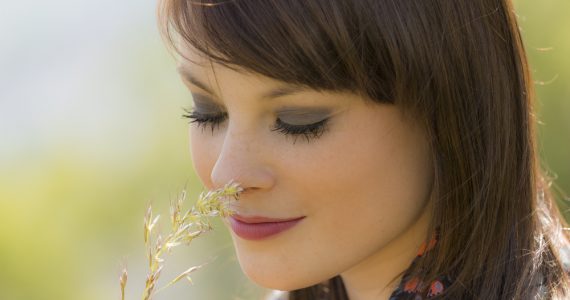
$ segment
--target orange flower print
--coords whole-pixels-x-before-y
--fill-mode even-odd
[[[428,297],[432,297],[439,294],[443,293],[444,289],[444,287],[443,283],[438,280],[434,281],[430,286],[430,288],[428,293]]]

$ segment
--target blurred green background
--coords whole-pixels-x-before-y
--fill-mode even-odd
[[[156,213],[168,214],[168,202],[186,187],[193,200],[202,189],[192,169],[188,148],[187,122],[181,118],[182,106],[190,105],[190,97],[175,73],[175,61],[164,48],[155,25],[155,1],[117,1],[55,0],[47,2],[2,1],[0,8],[0,299],[119,299],[118,277],[123,263],[129,268],[128,299],[140,299],[146,269],[142,239],[142,221],[146,205],[152,202]],[[517,0],[516,4],[538,94],[540,146],[545,167],[556,177],[555,183],[564,191],[570,190],[570,2],[564,0]],[[214,262],[194,275],[194,286],[182,282],[158,295],[157,299],[257,299],[262,290],[248,281],[238,268],[228,232],[217,222],[220,229],[197,240],[192,247],[177,249],[169,259],[163,277],[169,278],[188,267],[218,256]]]

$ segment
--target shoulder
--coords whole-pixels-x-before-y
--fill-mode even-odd
[[[264,300],[288,300],[289,296],[289,292],[277,290],[272,290],[265,298]]]

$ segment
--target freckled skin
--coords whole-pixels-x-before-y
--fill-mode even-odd
[[[247,276],[259,285],[272,289],[291,290],[309,286],[341,274],[351,299],[386,299],[394,283],[388,282],[408,267],[425,237],[431,214],[430,198],[433,181],[433,169],[430,152],[424,131],[409,119],[404,119],[399,108],[393,105],[370,104],[356,94],[308,91],[271,100],[260,100],[259,95],[283,83],[257,74],[237,72],[216,64],[209,64],[193,53],[187,53],[197,63],[183,62],[195,77],[206,83],[217,95],[217,100],[230,117],[214,130],[190,126],[192,158],[197,175],[208,189],[219,188],[233,178],[249,190],[241,196],[238,209],[241,214],[282,218],[306,216],[298,225],[277,235],[261,241],[245,241],[231,232],[240,265]],[[303,137],[295,138],[270,130],[275,121],[275,111],[284,105],[299,107],[323,106],[334,111],[322,136],[309,142]],[[188,84],[193,93],[206,93],[198,87]]]

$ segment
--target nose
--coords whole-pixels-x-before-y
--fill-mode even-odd
[[[261,140],[253,136],[234,132],[228,129],[224,138],[223,143],[210,175],[211,181],[215,188],[223,187],[227,183],[231,181],[237,182],[244,188],[246,192],[253,190],[264,189],[268,189],[272,187],[275,181],[272,173],[266,160],[266,151]]]

